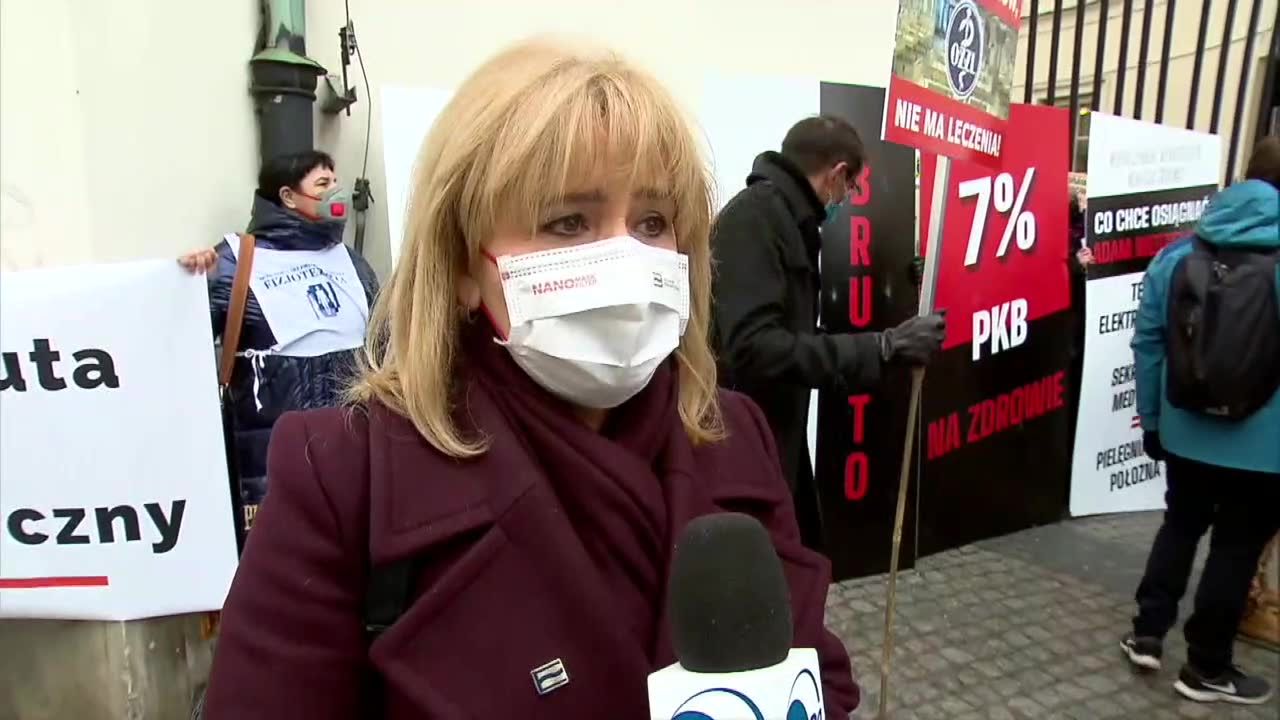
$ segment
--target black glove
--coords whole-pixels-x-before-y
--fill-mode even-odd
[[[916,256],[911,262],[908,268],[912,282],[918,289],[923,283],[925,262],[923,257]]]
[[[1164,461],[1166,458],[1166,452],[1162,445],[1158,431],[1144,431],[1143,436],[1143,446],[1145,454],[1154,461]]]
[[[919,366],[928,364],[940,349],[946,334],[946,320],[940,313],[927,316],[911,318],[897,327],[883,332],[881,336],[881,357],[884,362]]]

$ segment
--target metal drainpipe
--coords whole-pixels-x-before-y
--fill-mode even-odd
[[[316,98],[317,78],[326,72],[323,66],[305,55],[305,0],[260,0],[263,26],[258,51],[250,61],[251,79],[250,90],[255,99],[255,113],[258,117],[260,158],[262,162],[277,155],[313,150],[314,138],[312,106]]]

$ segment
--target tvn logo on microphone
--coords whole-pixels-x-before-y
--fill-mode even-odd
[[[767,707],[763,709],[745,693],[735,689],[724,687],[703,690],[688,698],[676,711],[670,720],[825,720],[818,681],[809,669],[799,671],[792,683],[789,695],[784,707]]]

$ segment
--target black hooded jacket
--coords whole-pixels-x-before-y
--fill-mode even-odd
[[[255,372],[249,359],[237,356],[230,386],[236,435],[237,463],[247,505],[256,505],[265,493],[266,449],[274,423],[283,412],[336,405],[354,367],[355,351],[340,351],[314,357],[298,357],[269,354],[260,360],[255,393]],[[326,249],[342,241],[342,225],[313,221],[255,195],[251,219],[246,232],[255,236],[257,248],[288,251],[313,251]],[[218,257],[217,267],[208,276],[211,316],[214,335],[220,341],[224,331],[237,263],[232,247],[224,240],[215,247]],[[237,351],[270,349],[277,341],[251,289]],[[379,283],[371,267],[359,253],[347,248],[371,308]]]
[[[794,491],[801,477],[812,475],[806,436],[809,397],[812,389],[853,391],[873,386],[879,379],[881,368],[880,344],[877,334],[826,334],[817,327],[820,284],[818,261],[825,207],[800,169],[777,152],[765,152],[756,159],[746,185],[720,212],[712,232],[712,249],[715,266],[713,343],[718,353],[721,385],[746,393],[762,408],[774,433],[784,472]]]

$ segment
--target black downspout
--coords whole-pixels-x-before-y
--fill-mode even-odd
[[[308,151],[314,148],[313,109],[317,78],[326,72],[322,66],[305,55],[305,0],[260,0],[263,24],[259,50],[250,61],[252,79],[250,89],[255,101],[255,113],[258,117],[260,161],[284,154]]]
[[[251,73],[250,91],[255,100],[255,114],[258,118],[260,163],[278,155],[313,150],[314,134],[312,113],[317,77],[325,72],[323,67],[305,56],[305,0],[259,0],[263,23],[258,40],[258,51],[250,61]],[[239,473],[234,424],[231,414],[224,406],[223,417],[224,439],[234,526],[238,551],[243,551],[248,525],[244,512],[242,481]]]

